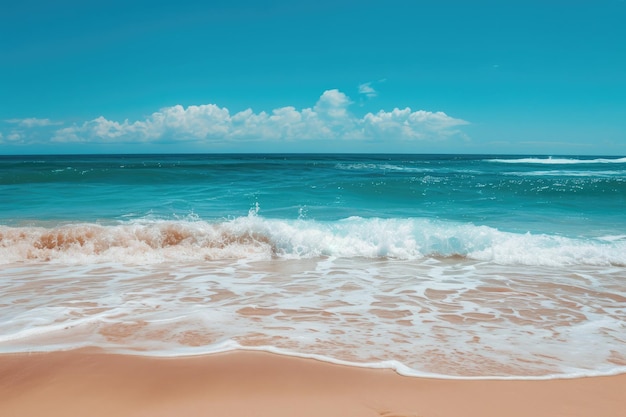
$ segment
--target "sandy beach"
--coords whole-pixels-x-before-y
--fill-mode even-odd
[[[401,376],[392,371],[350,367],[260,352],[244,351],[204,356],[171,359],[109,354],[96,351],[78,350],[65,352],[22,354],[8,354],[0,356],[0,415],[13,417],[40,416],[236,416],[323,416],[447,417],[458,416],[468,417],[563,416],[597,417],[622,416],[626,407],[626,375],[541,381],[455,380],[430,379]]]

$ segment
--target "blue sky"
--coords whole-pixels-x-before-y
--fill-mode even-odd
[[[567,1],[398,1],[343,0],[310,2],[292,1],[120,1],[94,2],[69,0],[47,1],[24,0],[3,5],[0,15],[0,154],[126,152],[366,152],[587,154],[626,155],[626,4],[623,0]]]

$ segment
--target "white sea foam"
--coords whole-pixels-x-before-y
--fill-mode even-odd
[[[512,233],[485,226],[421,219],[386,219],[353,217],[334,222],[270,219],[253,214],[222,222],[190,221],[130,221],[114,225],[74,224],[49,227],[16,227],[0,226],[0,263],[29,262],[53,262],[86,264],[95,262],[150,263],[228,259],[266,260],[274,258],[301,259],[329,256],[342,258],[393,259],[406,260],[455,256],[507,265],[538,265],[557,266],[580,265],[626,265],[626,242],[622,239],[577,239],[553,235]]]
[[[439,174],[449,173],[478,174],[483,173],[480,170],[456,167],[444,166],[413,165],[384,163],[340,163],[335,166],[335,168],[340,170],[363,171],[399,172],[406,173],[413,173],[417,174],[422,173],[433,173],[435,172]]]
[[[626,163],[626,157],[620,158],[602,158],[588,159],[566,158],[551,158],[553,157],[544,158],[528,157],[530,158],[506,159],[500,158],[487,160],[491,162],[514,164],[557,164],[555,165],[564,164],[621,164]]]
[[[549,171],[528,171],[510,172],[504,173],[505,175],[522,176],[549,177],[557,176],[560,177],[602,177],[607,178],[626,177],[626,170],[605,170],[601,171],[595,170],[583,170],[585,171],[577,170],[551,170]]]
[[[341,170],[354,170],[359,171],[363,170],[368,171],[387,171],[392,172],[397,171],[401,172],[416,173],[432,172],[436,170],[428,167],[410,166],[397,164],[385,163],[338,163],[335,167]]]
[[[112,352],[160,356],[178,356],[206,354],[239,349],[252,349],[313,358],[351,365],[392,368],[405,375],[459,378],[496,378],[539,379],[626,373],[626,341],[624,337],[626,292],[622,267],[579,267],[566,271],[560,268],[540,267],[513,268],[463,259],[385,260],[323,257],[314,259],[239,260],[126,266],[117,264],[67,265],[45,263],[5,266],[0,284],[0,302],[8,319],[0,322],[0,352],[51,351],[95,345]]]
[[[600,240],[609,242],[613,242],[617,241],[626,240],[626,235],[605,235],[607,236],[602,236],[597,239]]]

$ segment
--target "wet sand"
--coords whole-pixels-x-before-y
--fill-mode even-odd
[[[173,359],[107,354],[95,351],[78,350],[66,352],[0,355],[0,415],[13,417],[48,416],[117,416],[191,416],[353,417],[492,417],[623,416],[626,408],[626,375],[541,381],[484,381],[450,380],[403,377],[392,371],[341,366],[311,360],[247,351]]]

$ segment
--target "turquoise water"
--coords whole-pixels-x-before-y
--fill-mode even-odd
[[[108,155],[104,156],[6,156],[0,157],[0,348],[5,352],[61,349],[94,345],[117,351],[162,355],[196,354],[242,348],[262,349],[354,364],[392,367],[409,375],[537,377],[625,372],[626,364],[626,158],[587,156],[396,155]]]
[[[558,234],[573,236],[600,236],[626,231],[626,159],[587,157],[576,158],[410,155],[116,155],[112,156],[66,156],[0,157],[0,223],[11,225],[32,221],[108,223],[143,218],[173,220],[194,217],[208,221],[216,221],[246,215],[251,208],[258,206],[260,214],[267,218],[335,221],[353,216],[368,218],[423,218],[485,225],[507,231]]]

